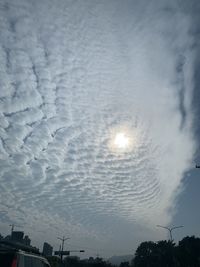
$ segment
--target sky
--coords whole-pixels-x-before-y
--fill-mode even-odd
[[[99,255],[103,257],[125,254],[133,254],[140,242],[147,240],[157,241],[168,237],[167,232],[155,225],[170,226],[185,225],[173,234],[176,242],[186,235],[199,235],[200,216],[198,212],[200,177],[199,169],[195,169],[196,163],[200,163],[199,136],[200,130],[199,115],[200,83],[199,64],[200,4],[198,0],[124,0],[83,0],[0,0],[0,231],[4,236],[10,232],[9,224],[13,223],[19,226],[16,230],[22,230],[30,235],[33,244],[41,247],[45,240],[58,249],[60,242],[56,237],[71,237],[65,242],[66,249],[85,249],[85,257]]]

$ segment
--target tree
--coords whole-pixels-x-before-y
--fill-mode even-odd
[[[172,241],[168,241],[164,240],[165,241],[161,241],[157,242],[156,250],[157,260],[158,266],[167,267],[172,267],[176,266],[176,260],[175,245]]]
[[[55,256],[49,256],[51,257],[47,257],[47,258],[49,262],[51,267],[60,267],[61,263],[61,261],[59,257]]]
[[[190,266],[195,267],[199,267],[200,265],[200,238],[195,237],[193,236],[189,237],[187,236],[180,241],[177,248],[177,257],[181,267],[186,267]]]
[[[140,244],[136,251],[135,256],[133,263],[134,267],[172,267],[176,266],[175,248],[175,244],[173,242],[169,241],[160,241],[156,243],[150,241],[148,242],[144,242]]]
[[[156,243],[152,242],[153,241],[150,241],[146,242],[142,242],[139,246],[136,251],[135,256],[133,263],[134,263],[134,267],[155,267],[155,257],[156,257],[155,253],[156,247]]]
[[[130,265],[128,261],[124,261],[126,262],[121,262],[120,265],[120,267],[129,267]]]
[[[64,261],[63,259],[64,265],[64,266],[73,267],[78,267],[80,265],[80,261],[79,257],[75,256],[67,256],[69,257],[65,257]]]
[[[183,238],[176,246],[172,241],[160,241],[156,243],[150,241],[141,243],[137,249],[135,255],[132,266],[137,267],[200,267],[200,238],[194,237],[195,236],[187,237]]]

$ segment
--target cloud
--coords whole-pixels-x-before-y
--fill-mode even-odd
[[[173,2],[160,1],[159,5],[154,1],[148,4],[144,1],[128,1],[122,5],[121,1],[84,1],[42,1],[34,1],[16,0],[15,3],[2,2],[0,8],[1,25],[0,42],[0,102],[1,196],[1,210],[7,212],[3,219],[21,223],[24,227],[38,242],[42,242],[41,231],[56,245],[56,235],[68,232],[76,240],[87,241],[95,247],[106,242],[118,250],[115,240],[119,228],[128,239],[128,232],[143,227],[147,236],[153,236],[156,223],[169,224],[175,210],[175,201],[178,195],[184,173],[190,168],[194,153],[192,101],[193,89],[193,70],[195,51],[190,49],[194,41],[189,35],[193,18]],[[132,149],[123,153],[111,150],[108,145],[113,135],[123,128],[135,142]],[[140,230],[136,240],[141,240],[143,235]],[[126,246],[131,246],[131,239]]]

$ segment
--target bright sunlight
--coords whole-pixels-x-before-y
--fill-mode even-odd
[[[117,133],[114,140],[114,144],[117,148],[122,149],[126,149],[128,147],[129,143],[129,138],[124,134],[126,133],[121,132],[119,133]]]

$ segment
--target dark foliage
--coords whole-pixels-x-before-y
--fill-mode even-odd
[[[61,266],[61,262],[60,258],[59,258],[56,256],[49,256],[51,257],[47,257],[47,258],[49,262],[51,267],[60,267]]]
[[[126,262],[121,262],[119,267],[130,267],[130,265],[128,261],[124,261]]]
[[[186,237],[181,240],[177,248],[177,256],[181,267],[189,267],[187,266],[195,267],[199,267],[200,265],[200,238],[197,238],[193,236],[189,237]]]
[[[61,262],[60,258],[53,256],[54,257],[49,257],[48,259],[50,263],[51,267],[115,267],[109,263],[98,257],[96,258],[90,257],[89,259],[81,260],[77,257],[75,256],[67,257]],[[127,265],[125,265],[121,267],[130,267]]]
[[[137,249],[132,264],[135,267],[200,267],[200,239],[193,236],[191,237],[186,237],[181,240],[177,246],[172,241],[160,241],[156,243],[150,241],[141,243]]]

